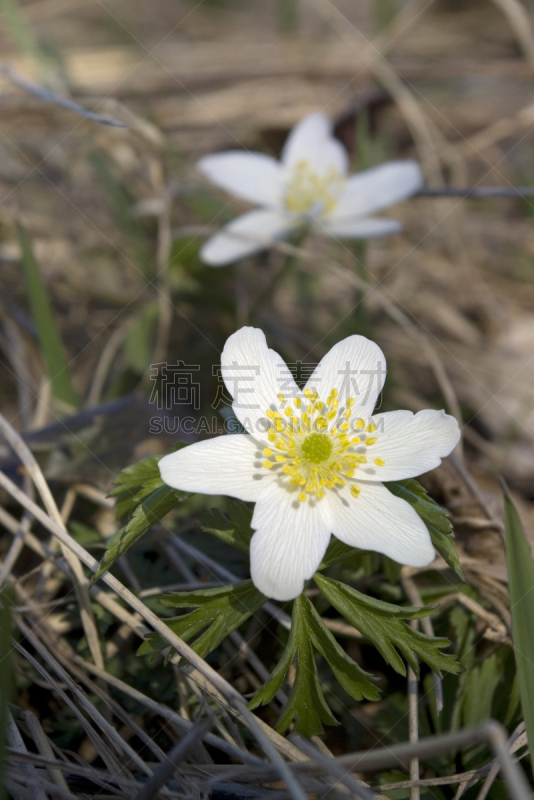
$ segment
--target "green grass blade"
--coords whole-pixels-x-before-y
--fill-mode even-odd
[[[41,49],[24,17],[19,4],[16,0],[0,0],[0,15],[7,31],[23,53],[30,58],[34,62],[36,66],[42,67],[43,58]]]
[[[6,783],[6,764],[5,757],[7,722],[8,711],[11,692],[12,677],[11,668],[11,608],[12,598],[6,590],[0,590],[0,597],[0,800],[6,800],[7,796],[5,787]]]
[[[508,570],[513,634],[515,655],[522,709],[529,742],[534,742],[534,566],[529,545],[518,513],[509,495],[505,489],[504,507],[505,515],[506,549]],[[534,748],[531,748],[530,758],[534,770]]]
[[[51,385],[54,398],[70,406],[79,407],[79,400],[71,381],[66,358],[44,282],[34,255],[29,236],[23,227],[18,226],[18,232],[22,253],[22,261],[25,272],[29,297],[41,347]]]

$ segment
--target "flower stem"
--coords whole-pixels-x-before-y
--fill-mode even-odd
[[[354,147],[354,159],[356,171],[360,172],[368,168],[370,163],[371,138],[370,133],[370,117],[369,110],[366,106],[357,114]],[[364,240],[356,240],[354,244],[354,252],[356,264],[356,271],[359,277],[366,282],[370,282],[367,268],[368,242]],[[363,292],[356,291],[354,298],[355,310],[355,319],[360,333],[367,325],[367,317],[365,311]]]
[[[253,303],[250,310],[250,318],[253,319],[257,316],[259,312],[271,298],[278,286],[294,269],[297,265],[299,260],[297,256],[293,255],[288,255],[282,265],[259,294]],[[307,235],[307,229],[304,229],[294,236],[291,243],[296,247],[301,247]]]
[[[299,0],[277,0],[276,7],[277,24],[279,32],[284,35],[296,33],[298,28],[299,12]]]

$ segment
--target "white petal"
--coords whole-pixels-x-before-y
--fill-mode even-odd
[[[358,335],[353,335],[337,343],[323,358],[317,366],[306,386],[317,391],[321,400],[325,401],[333,388],[337,389],[340,404],[345,404],[350,396],[356,401],[352,410],[352,420],[367,419],[371,414],[384,383],[386,374],[386,362],[385,357],[378,345],[365,337]]]
[[[317,502],[308,499],[304,504],[298,501],[298,487],[292,492],[273,484],[256,505],[251,525],[255,532],[250,543],[251,576],[256,587],[267,596],[283,602],[297,597],[303,590],[304,581],[312,577],[322,559],[330,539],[331,523],[329,506],[322,500]]]
[[[337,238],[364,239],[380,236],[389,235],[399,232],[403,227],[397,220],[385,218],[364,218],[360,217],[352,220],[346,219],[341,220],[336,218],[331,217],[320,220],[315,224],[315,229],[320,233]]]
[[[410,566],[426,566],[434,560],[435,554],[427,528],[413,508],[405,501],[394,496],[386,487],[379,483],[358,482],[361,490],[359,498],[353,498],[347,486],[338,492],[328,492],[327,497],[334,515],[333,534],[345,543],[361,549],[375,551],[386,555],[398,562]]]
[[[301,394],[290,371],[280,355],[268,347],[263,330],[251,327],[244,327],[229,337],[221,355],[222,377],[234,401],[232,407],[239,420],[248,432],[260,438],[265,436],[269,423],[266,413],[267,409],[280,410],[280,402],[276,396],[281,392],[289,403],[293,397]]]
[[[334,213],[335,219],[371,214],[388,207],[416,193],[423,186],[424,178],[418,163],[411,160],[390,162],[370,169],[349,178],[344,195],[339,200]]]
[[[271,210],[258,210],[249,212],[235,219],[221,231],[207,241],[200,250],[199,255],[204,262],[211,266],[223,266],[244,257],[267,248],[269,244],[269,240],[274,241],[284,238],[292,228],[293,222],[285,215]]]
[[[377,426],[377,431],[371,435],[377,437],[377,442],[367,449],[369,465],[361,468],[362,479],[382,481],[397,480],[418,476],[440,465],[443,458],[451,453],[460,440],[460,431],[457,420],[443,411],[428,409],[414,414],[410,411],[395,411],[373,416],[373,421]],[[373,462],[376,457],[385,461],[384,466],[375,466]]]
[[[290,168],[300,161],[304,160],[308,161],[316,173],[319,174],[334,166],[341,175],[346,175],[348,168],[348,155],[342,144],[332,136],[332,124],[328,117],[321,113],[313,113],[302,119],[290,132],[284,146],[281,158],[282,162],[286,167]]]
[[[197,166],[200,170],[209,180],[237,197],[262,206],[276,207],[281,205],[284,185],[284,171],[280,163],[267,155],[242,151],[230,151],[224,153],[206,156],[199,161]]]
[[[245,434],[236,434],[223,436],[193,444],[164,457],[158,462],[162,480],[170,486],[183,491],[209,494],[228,495],[244,501],[256,501],[275,478],[267,471],[261,468],[261,451],[252,437]]]

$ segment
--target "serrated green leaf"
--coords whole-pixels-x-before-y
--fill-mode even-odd
[[[318,569],[321,570],[333,565],[354,557],[367,555],[369,551],[362,550],[350,546],[333,537],[330,542],[322,561]]]
[[[292,625],[287,645],[268,682],[257,691],[250,702],[250,709],[270,702],[281,687],[284,679],[295,656],[297,660],[295,679],[288,702],[277,725],[277,730],[283,732],[295,718],[295,730],[307,736],[312,736],[322,732],[322,724],[337,724],[327,704],[320,685],[314,653],[314,648],[324,657],[342,687],[354,698],[375,700],[379,699],[379,692],[372,682],[372,676],[364,671],[344,652],[326,626],[308,598],[301,594],[295,601],[293,608]]]
[[[18,233],[22,254],[22,259],[28,292],[41,350],[50,382],[53,396],[66,404],[75,408],[79,407],[79,399],[71,381],[67,360],[57,327],[56,320],[40,270],[34,255],[30,239],[25,229],[19,225]]]
[[[422,485],[414,479],[409,479],[401,481],[389,482],[384,484],[393,494],[409,503],[419,515],[429,530],[433,545],[449,566],[461,579],[465,581],[454,544],[454,533],[447,512],[438,505],[428,494]]]
[[[143,459],[136,463],[125,468],[114,480],[114,487],[108,495],[116,498],[115,511],[118,520],[128,516],[146,499],[157,490],[165,485],[161,477],[159,469],[159,462],[163,456],[158,454]],[[185,442],[177,442],[169,452],[174,452],[186,446]]]
[[[186,495],[168,486],[164,485],[149,496],[144,502],[137,506],[129,522],[112,536],[108,543],[106,550],[91,581],[92,585],[143,535],[157,522],[175,507]]]
[[[465,577],[461,567],[452,534],[445,534],[438,530],[430,524],[427,525],[433,545],[436,550],[442,557],[448,565],[458,576],[461,580],[465,582]]]
[[[219,509],[213,509],[198,516],[202,530],[215,536],[225,542],[244,552],[249,552],[250,542],[253,532],[250,526],[252,511],[243,504],[228,501],[226,505],[227,511],[230,518],[226,517]]]
[[[364,595],[350,587],[316,573],[313,578],[322,593],[344,618],[374,644],[387,662],[400,674],[405,674],[405,666],[397,650],[401,653],[417,675],[419,674],[419,660],[425,661],[439,676],[442,669],[448,672],[458,672],[460,667],[454,656],[442,653],[442,649],[451,644],[447,639],[428,636],[412,629],[406,624],[405,619],[416,619],[430,614],[433,608],[415,609],[392,605]]]
[[[302,595],[294,601],[292,616],[292,625],[288,641],[283,653],[270,678],[254,695],[249,704],[251,709],[270,702],[279,690],[295,656],[297,656],[295,679],[288,702],[284,709],[276,727],[279,732],[283,732],[296,717],[295,730],[309,737],[323,732],[322,723],[333,725],[338,724],[326,702],[320,684],[312,645],[310,621],[316,613],[308,599]],[[343,679],[348,686],[347,676],[350,671],[344,664],[345,669],[339,665],[342,659],[332,658],[343,673]],[[323,650],[324,638],[316,636]],[[315,629],[320,627],[314,624]]]
[[[160,477],[156,477],[146,482],[144,486],[137,490],[133,489],[128,490],[117,497],[115,505],[115,511],[117,519],[121,519],[129,517],[141,503],[156,491],[165,485],[163,481]]]
[[[240,542],[249,548],[251,538],[254,532],[251,527],[252,514],[252,510],[242,503],[233,502],[228,500],[226,504],[227,513],[234,525],[235,532]]]
[[[120,494],[127,489],[133,489],[143,486],[146,482],[154,479],[160,476],[158,464],[163,455],[154,455],[143,459],[136,463],[125,468],[119,474],[114,480],[114,489],[110,492],[110,496],[115,496]]]
[[[505,518],[506,552],[508,570],[514,647],[522,709],[529,741],[534,743],[534,693],[532,689],[534,682],[534,566],[528,541],[517,511],[508,493],[505,492],[504,504]],[[531,747],[531,762],[534,769],[534,748]]]
[[[342,648],[328,629],[309,599],[302,595],[302,601],[308,625],[309,634],[315,648],[325,659],[331,668],[336,678],[343,688],[356,700],[366,699],[374,701],[379,699],[380,694],[377,688],[373,683],[373,676],[360,668],[348,655]]]
[[[249,707],[253,709],[259,706],[269,703],[280,689],[295,655],[296,655],[298,646],[296,634],[296,626],[292,625],[288,641],[281,658],[273,671],[270,679],[261,687],[256,692],[249,703]]]
[[[390,491],[397,496],[401,497],[412,505],[422,519],[428,524],[433,525],[436,529],[445,534],[452,534],[452,525],[449,519],[447,512],[436,503],[428,494],[422,485],[416,479],[408,479],[400,481],[388,482],[385,484]]]
[[[165,620],[170,629],[186,642],[204,630],[191,645],[197,654],[204,658],[219,645],[222,640],[235,630],[267,601],[266,597],[257,590],[250,579],[236,584],[188,593],[171,593],[160,598],[165,605],[181,608],[192,608],[196,610],[180,616]],[[168,642],[159,633],[150,633],[138,651],[139,655],[153,653],[168,647]]]
[[[294,632],[298,655],[295,679],[287,705],[276,727],[277,732],[283,732],[295,717],[295,731],[309,737],[323,733],[323,724],[334,725],[338,724],[327,704],[321,688],[311,641],[306,620],[305,598],[302,594],[295,600],[293,608],[292,627]]]

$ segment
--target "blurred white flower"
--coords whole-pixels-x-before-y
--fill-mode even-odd
[[[333,135],[331,122],[324,114],[316,113],[303,118],[291,131],[283,149],[280,161],[263,154],[240,151],[232,151],[203,157],[197,166],[209,180],[241,199],[260,205],[260,209],[243,214],[206,242],[200,251],[201,260],[212,266],[222,266],[268,247],[264,240],[276,241],[285,238],[300,227],[308,224],[317,232],[339,238],[367,238],[397,232],[402,226],[395,220],[370,216],[385,208],[416,193],[423,186],[423,175],[417,162],[410,160],[389,162],[349,177],[347,151]]]
[[[276,352],[268,348],[262,330],[245,326],[229,338],[221,356],[222,376],[233,399],[233,410],[247,433],[224,436],[196,443],[162,458],[159,463],[162,478],[168,485],[184,491],[227,495],[256,503],[252,519],[251,576],[257,588],[267,596],[284,601],[298,596],[321,562],[332,533],[341,541],[358,548],[383,553],[402,564],[421,567],[430,563],[435,555],[428,530],[412,506],[389,491],[381,482],[410,478],[437,467],[459,442],[460,432],[456,420],[442,411],[397,411],[371,416],[385,379],[385,357],[377,345],[363,336],[351,336],[336,344],[318,365],[303,391],[298,388],[288,367]]]

